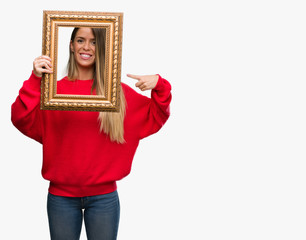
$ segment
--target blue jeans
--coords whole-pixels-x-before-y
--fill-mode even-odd
[[[120,213],[120,207],[118,193],[116,191],[108,194],[86,197],[68,197],[56,196],[49,193],[48,196],[47,207],[49,224],[51,239],[54,240],[79,240],[82,226],[82,221],[84,216],[85,227],[88,240],[116,240],[117,236]]]

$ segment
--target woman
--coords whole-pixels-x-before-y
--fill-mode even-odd
[[[143,91],[151,90],[151,99],[139,94],[125,84],[121,83],[121,101],[119,113],[70,111],[40,110],[40,83],[43,73],[52,73],[51,59],[46,56],[40,56],[34,60],[32,73],[29,80],[25,81],[16,100],[12,106],[12,123],[25,135],[43,144],[43,157],[42,176],[50,182],[47,207],[51,239],[59,240],[64,239],[74,240],[79,239],[83,217],[85,223],[87,238],[93,240],[101,239],[105,240],[116,239],[118,228],[120,210],[116,182],[129,174],[133,158],[140,140],[158,131],[169,118],[169,106],[171,99],[171,86],[167,81],[158,75],[149,75],[143,76],[127,75],[137,80],[136,86]],[[73,94],[97,94],[103,91],[104,76],[103,69],[104,52],[103,33],[100,29],[81,28],[75,29],[71,37],[70,50],[71,54],[68,67],[68,76],[59,82],[57,91],[68,93],[73,90]]]

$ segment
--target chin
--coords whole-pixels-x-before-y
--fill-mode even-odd
[[[81,67],[86,68],[90,68],[94,67],[94,62],[92,63],[88,63],[78,62],[78,65]]]

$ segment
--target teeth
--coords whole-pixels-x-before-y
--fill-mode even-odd
[[[92,55],[85,54],[81,54],[81,56],[86,57],[90,57]]]

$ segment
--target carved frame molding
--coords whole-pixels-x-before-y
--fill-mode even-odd
[[[122,44],[123,20],[123,13],[88,12],[70,11],[43,11],[43,27],[42,54],[51,57],[53,68],[53,74],[43,74],[41,85],[41,110],[64,110],[87,111],[119,111],[120,96],[121,72]],[[105,69],[106,73],[105,82],[105,96],[99,95],[68,95],[56,93],[57,81],[57,71],[58,27],[65,27],[63,26],[76,27],[101,27],[106,29],[106,45],[105,60],[106,64]]]

